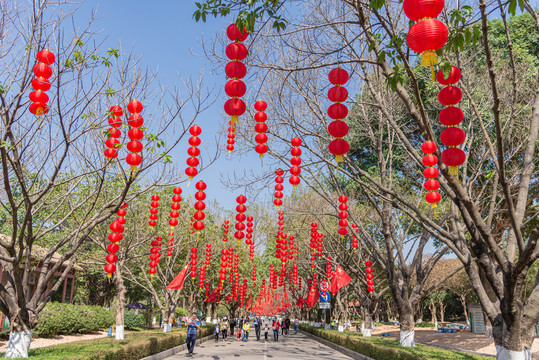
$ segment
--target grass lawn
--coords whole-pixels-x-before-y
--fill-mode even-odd
[[[49,360],[137,360],[143,357],[160,352],[185,343],[186,333],[186,328],[179,329],[174,328],[171,333],[164,333],[160,328],[151,330],[146,329],[138,331],[126,332],[124,340],[118,341],[111,337],[73,342],[67,344],[35,349],[29,351],[29,358]],[[212,332],[214,328],[202,328],[197,337],[204,337]]]
[[[480,356],[457,351],[447,350],[433,346],[417,344],[415,348],[407,347],[401,347],[398,339],[375,336],[370,338],[364,338],[361,334],[351,331],[345,331],[342,333],[336,330],[323,330],[319,328],[314,328],[306,325],[303,330],[313,333],[312,329],[315,329],[314,334],[332,342],[373,358],[382,360],[389,359],[403,359],[407,360],[411,359],[456,360],[493,360],[493,357]]]

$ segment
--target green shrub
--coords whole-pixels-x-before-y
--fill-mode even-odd
[[[188,315],[188,311],[187,310],[180,307],[176,307],[175,310],[175,318],[177,319],[181,319],[181,317]]]
[[[60,334],[83,333],[91,332],[107,328],[114,323],[114,314],[99,306],[81,305],[76,305],[63,303],[51,302],[46,305],[39,315],[39,322],[34,331],[35,336],[51,336]]]
[[[124,325],[126,329],[133,329],[138,328],[142,325],[141,316],[137,314],[133,311],[126,311],[124,314]]]
[[[425,322],[421,322],[423,323],[416,323],[415,325],[416,327],[425,328],[432,328],[430,327],[434,328],[435,326],[436,325],[431,323]]]

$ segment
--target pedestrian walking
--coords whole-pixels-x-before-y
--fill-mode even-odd
[[[284,335],[285,329],[285,321],[286,320],[282,319],[280,324],[281,330],[281,335]]]
[[[294,326],[293,324],[294,328],[295,334],[297,334],[299,326],[299,320],[296,315],[294,322]]]
[[[243,316],[242,316],[239,321],[238,328],[239,326],[240,332],[240,339],[237,340],[239,340],[243,338],[243,332],[244,320]]]
[[[289,333],[290,324],[290,320],[287,315],[287,317],[285,319],[285,334],[288,335]]]
[[[278,319],[274,320],[272,328],[273,328],[274,341],[278,341],[279,331],[280,327],[280,323]]]
[[[261,321],[259,316],[256,316],[254,322],[255,332],[257,340],[258,342],[260,339],[260,334],[262,325],[262,321]]]
[[[220,327],[219,324],[216,324],[214,328],[214,337],[216,342],[220,341],[219,340]]]
[[[246,342],[248,341],[248,337],[250,329],[250,323],[247,319],[244,323],[243,330],[243,341]]]
[[[222,337],[223,341],[227,340],[228,332],[228,321],[227,317],[224,317],[221,323],[220,330],[221,328]]]
[[[269,340],[268,339],[269,327],[270,326],[266,323],[264,327],[264,331],[265,341]]]
[[[193,313],[191,318],[187,326],[187,334],[186,341],[188,353],[187,356],[189,357],[193,355],[194,353],[194,349],[197,335],[197,331],[199,327],[200,328],[196,313]]]
[[[236,334],[234,332],[236,324],[236,319],[234,318],[230,318],[229,322],[230,328],[230,334],[232,337]]]

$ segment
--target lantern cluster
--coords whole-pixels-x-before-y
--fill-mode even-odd
[[[200,154],[200,150],[198,147],[201,143],[201,139],[198,137],[201,133],[201,129],[198,125],[193,125],[189,130],[191,136],[189,139],[190,148],[188,150],[188,155],[190,156],[186,161],[188,166],[185,171],[186,175],[187,175],[189,180],[192,180],[198,173],[197,166],[199,165],[199,161],[198,157]]]
[[[272,289],[277,289],[277,272],[276,272],[273,264],[270,264],[270,284]]]
[[[191,257],[190,264],[190,275],[193,280],[197,275],[197,256],[198,258],[197,254],[198,250],[197,247],[192,247],[190,251],[191,252],[190,259]]]
[[[173,190],[172,202],[171,207],[169,223],[171,229],[172,231],[176,225],[177,227],[178,223],[179,211],[181,207],[180,203],[182,199],[181,197],[182,189],[179,187],[174,187]]]
[[[155,194],[151,196],[152,203],[151,201],[150,217],[149,226],[153,229],[157,224],[159,203],[158,202],[160,198],[159,197],[159,196]]]
[[[199,276],[199,288],[203,288],[204,287],[204,283],[206,279],[206,272],[207,266],[209,266],[211,262],[211,244],[207,243],[209,244],[206,244],[206,249],[205,260],[204,260],[200,269]],[[205,294],[206,298],[209,294]]]
[[[340,211],[338,215],[340,219],[339,224],[340,229],[339,227],[338,233],[340,234],[342,240],[343,238],[344,240],[344,236],[348,234],[347,225],[348,227],[348,221],[346,220],[348,217],[348,207],[347,203],[348,199],[345,195],[341,195],[338,200],[339,200],[340,204],[339,205],[339,209]]]
[[[160,261],[161,254],[162,238],[158,235],[155,240],[151,241],[150,246],[151,244],[150,253],[150,259],[148,272],[151,276],[152,280],[154,275],[157,271],[156,267]]]
[[[226,75],[230,79],[225,86],[225,92],[231,98],[225,102],[224,107],[225,112],[230,116],[232,125],[238,122],[238,117],[242,115],[246,110],[246,106],[244,102],[241,98],[246,92],[246,85],[241,79],[245,77],[247,70],[242,61],[247,55],[247,48],[241,43],[248,37],[248,33],[244,28],[242,32],[236,24],[230,24],[227,29],[227,36],[233,42],[226,47],[226,55],[231,61],[226,64],[225,71]]]
[[[457,126],[462,122],[464,115],[462,110],[456,106],[462,100],[462,91],[455,84],[460,80],[461,74],[459,69],[453,65],[446,79],[441,69],[437,74],[437,79],[439,83],[446,86],[439,92],[438,98],[439,102],[446,107],[439,113],[439,119],[443,126],[448,126],[440,133],[440,140],[448,148],[443,151],[441,155],[441,159],[444,164],[449,167],[449,175],[458,175],[458,167],[464,163],[466,156],[463,150],[457,147],[463,143],[466,137],[465,132]]]
[[[123,109],[119,106],[112,106],[109,110],[111,116],[108,120],[108,122],[111,127],[107,131],[108,138],[105,143],[107,149],[104,150],[104,154],[106,158],[112,159],[118,157],[118,148],[120,144],[119,138],[123,135],[119,129],[122,125],[122,121],[121,116],[123,116]]]
[[[252,276],[253,288],[254,286],[254,285],[256,281],[256,274],[257,276],[256,267],[256,263],[253,263],[252,272]]]
[[[322,233],[318,233],[317,256],[320,258],[323,254],[323,235]]]
[[[335,104],[330,105],[327,112],[329,117],[333,120],[328,126],[328,131],[331,136],[336,138],[329,143],[328,148],[329,152],[333,154],[338,164],[343,161],[343,155],[347,153],[349,149],[349,143],[342,138],[347,135],[349,130],[348,125],[343,120],[348,116],[348,107],[342,103],[348,98],[348,91],[342,86],[348,81],[349,76],[346,70],[339,67],[329,71],[329,82],[335,86],[329,89],[327,98]]]
[[[205,183],[201,180],[201,181],[197,182],[195,186],[198,191],[195,194],[195,199],[198,201],[194,205],[195,210],[196,210],[192,217],[196,220],[193,224],[193,228],[195,229],[198,236],[203,229],[204,229],[205,225],[203,221],[205,218],[205,214],[203,210],[205,209],[205,205],[204,201],[206,197],[206,195],[204,191],[207,187]]]
[[[168,233],[169,238],[168,241],[167,256],[169,257],[173,255],[174,238],[174,234],[172,231]]]
[[[326,264],[326,277],[329,281],[331,279],[332,275],[332,267],[331,256],[328,255],[327,257]]]
[[[367,285],[367,290],[371,295],[372,297],[372,292],[374,292],[375,288],[374,289],[373,270],[372,265],[373,265],[372,261],[368,260],[365,262],[366,270],[365,268],[366,273]]]
[[[358,247],[358,240],[355,234],[353,235],[352,236],[352,247],[355,249],[359,248]],[[351,225],[355,233],[358,233],[358,228],[356,224],[353,224]]]
[[[253,232],[253,220],[254,220],[252,216],[248,216],[247,219],[246,238],[245,242],[249,247],[249,259],[251,262],[254,261],[254,241],[252,240],[253,236],[252,234]]]
[[[416,22],[409,30],[406,40],[409,47],[414,51],[422,55],[421,65],[430,66],[431,68],[434,82],[434,71],[432,66],[438,63],[437,57],[435,52],[443,47],[447,41],[448,37],[448,30],[445,24],[435,18],[440,14],[444,6],[444,0],[405,0],[403,3],[403,9],[406,16],[412,21]]]
[[[289,180],[290,183],[293,187],[293,189],[296,189],[300,182],[299,174],[302,172],[300,167],[301,161],[300,157],[302,152],[299,147],[303,143],[299,137],[294,137],[291,141],[292,148],[291,151],[292,158],[291,159],[291,165],[290,172],[291,176]]]
[[[254,116],[255,120],[257,123],[255,126],[255,131],[258,133],[255,137],[256,144],[255,150],[259,155],[260,158],[263,158],[265,153],[268,151],[268,147],[266,144],[268,137],[266,134],[268,128],[265,122],[267,119],[267,115],[264,111],[267,107],[266,101],[258,100],[254,105],[254,107],[257,112]]]
[[[284,182],[284,177],[283,179],[284,171],[280,168],[276,170],[276,175],[277,175],[275,179],[276,184],[275,186],[275,190],[274,197],[275,195],[274,203],[278,209],[280,205],[281,206],[283,202],[282,201],[283,196],[284,196],[282,192],[284,188],[285,187],[281,184]]]
[[[130,165],[132,174],[137,171],[137,166],[141,165],[142,159],[140,153],[144,147],[140,141],[143,137],[144,134],[141,128],[143,126],[144,120],[140,113],[143,109],[143,105],[136,100],[132,100],[127,107],[129,113],[131,113],[128,119],[128,123],[130,127],[128,134],[129,139],[132,140],[127,143],[127,148],[130,153],[126,158],[126,162]]]
[[[118,244],[123,238],[124,227],[125,221],[126,210],[127,204],[125,204],[117,211],[118,218],[108,227],[112,231],[109,235],[108,238],[111,243],[107,247],[108,253],[106,257],[107,265],[105,265],[104,269],[107,274],[107,277],[110,279],[112,275],[116,270],[116,266],[115,263],[117,262],[118,258],[116,254],[119,250],[119,246]]]
[[[29,111],[34,115],[38,116],[46,114],[49,110],[47,103],[49,99],[48,95],[45,92],[49,90],[51,86],[49,79],[52,75],[52,70],[49,65],[53,64],[55,60],[55,55],[48,50],[43,50],[36,53],[37,64],[34,66],[33,71],[36,78],[32,80],[31,84],[34,90],[35,91],[30,92],[29,97],[32,102],[29,107]]]
[[[223,231],[223,237],[222,241],[226,243],[228,241],[229,225],[229,220],[224,220]]]
[[[234,150],[235,136],[235,128],[231,121],[229,121],[228,133],[227,148],[229,154]]]
[[[226,248],[225,248],[221,250],[221,256],[220,260],[221,260],[220,264],[219,279],[219,291],[223,291],[223,284],[226,279],[228,260],[228,252]]]
[[[422,144],[421,148],[425,155],[422,160],[423,163],[426,167],[423,172],[424,176],[428,179],[424,184],[424,187],[428,192],[425,197],[426,201],[431,204],[432,208],[436,207],[442,196],[437,192],[440,186],[439,182],[435,179],[439,174],[438,169],[434,167],[438,162],[437,156],[433,154],[436,151],[437,147],[435,143],[431,141],[427,141]]]
[[[246,219],[246,215],[243,213],[245,213],[247,209],[245,205],[243,204],[245,204],[247,200],[245,196],[242,195],[238,196],[236,200],[238,204],[236,207],[236,209],[238,213],[236,216],[237,223],[235,225],[236,233],[235,231],[234,235],[237,240],[239,244],[244,237],[245,235],[243,231],[244,229],[245,231],[246,225],[243,223]]]
[[[293,285],[297,285],[298,283],[298,267],[294,261],[292,269],[292,277]]]
[[[289,236],[288,247],[288,260],[292,260],[294,259],[295,251],[297,245],[294,242],[295,237],[291,235]]]

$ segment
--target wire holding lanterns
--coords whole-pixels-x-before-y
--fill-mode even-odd
[[[329,72],[328,78],[330,83],[334,85],[328,92],[328,98],[335,104],[330,105],[327,111],[329,117],[334,120],[328,125],[328,131],[331,136],[336,138],[329,143],[328,148],[329,152],[333,154],[337,162],[337,170],[338,170],[340,163],[343,162],[343,155],[349,151],[349,143],[342,138],[347,135],[349,130],[348,125],[343,120],[348,116],[348,107],[342,102],[346,101],[348,94],[347,90],[342,85],[346,84],[349,78],[347,71],[339,67],[337,67]]]
[[[256,144],[255,151],[258,153],[261,160],[261,164],[263,165],[262,158],[263,160],[264,154],[268,151],[268,147],[266,144],[268,140],[268,137],[266,133],[268,129],[267,125],[265,122],[267,119],[267,115],[264,111],[268,107],[265,101],[259,100],[255,102],[254,107],[257,112],[254,116],[255,120],[257,123],[255,126],[255,131],[258,133],[255,137]]]
[[[189,143],[191,146],[188,150],[188,155],[190,156],[186,161],[188,166],[185,171],[186,175],[188,176],[188,180],[191,181],[198,173],[197,166],[199,165],[199,161],[198,157],[200,154],[200,149],[197,147],[201,144],[201,140],[199,137],[202,131],[198,125],[193,125],[189,130],[191,136],[189,139]]]
[[[285,187],[281,184],[285,181],[284,180],[283,176],[285,171],[279,168],[275,172],[277,176],[276,175],[275,182],[276,182],[275,189],[276,192],[274,194],[275,200],[274,198],[274,203],[277,209],[281,206],[283,202],[282,201],[283,196],[284,196],[282,192],[284,188]]]
[[[47,103],[49,101],[49,97],[45,92],[49,90],[51,86],[49,79],[52,75],[52,68],[49,66],[55,62],[55,56],[50,50],[41,50],[36,55],[37,64],[33,67],[33,71],[36,78],[32,80],[31,85],[34,90],[29,95],[31,102],[29,106],[29,111],[38,117],[47,114],[49,110]]]
[[[428,179],[424,184],[424,188],[429,192],[425,196],[425,200],[430,203],[432,208],[437,208],[437,203],[441,200],[441,195],[437,191],[440,186],[439,182],[435,179],[439,174],[438,169],[434,167],[438,162],[437,156],[433,154],[436,151],[437,147],[435,143],[431,141],[427,141],[422,144],[421,148],[425,155],[422,160],[424,166],[426,167],[423,172],[424,176]]]
[[[123,135],[119,129],[122,125],[122,121],[121,116],[123,116],[123,109],[119,106],[113,106],[109,109],[110,117],[108,120],[108,122],[111,127],[107,131],[107,139],[105,142],[107,149],[104,150],[104,156],[110,160],[118,157],[118,151],[120,144],[119,138]],[[142,134],[138,140],[142,139]],[[135,129],[141,132],[141,130]]]
[[[462,91],[455,85],[460,79],[461,73],[459,68],[452,66],[447,78],[440,69],[437,74],[437,79],[439,83],[446,86],[439,92],[438,98],[439,102],[446,107],[440,112],[439,117],[440,122],[447,127],[440,133],[440,141],[448,148],[442,151],[441,160],[449,169],[448,173],[454,176],[458,176],[458,167],[464,163],[466,156],[463,150],[457,147],[463,143],[466,137],[465,133],[458,125],[462,122],[464,115],[462,110],[455,106],[462,100]]]
[[[137,171],[137,166],[141,165],[142,159],[140,153],[144,147],[140,141],[144,135],[143,131],[141,128],[144,123],[144,119],[140,114],[143,109],[143,105],[135,99],[128,103],[127,109],[132,115],[128,118],[128,122],[130,129],[128,132],[128,137],[132,140],[127,143],[127,148],[131,153],[126,156],[126,161],[130,166],[131,175],[134,175]]]
[[[241,43],[247,39],[248,33],[244,27],[242,32],[236,24],[230,24],[227,29],[227,36],[233,43],[229,44],[225,51],[226,55],[231,61],[226,64],[225,71],[226,76],[230,79],[225,86],[225,91],[230,98],[225,102],[224,107],[225,112],[231,117],[231,123],[233,126],[238,122],[238,118],[245,112],[246,106],[244,102],[241,98],[246,93],[246,86],[241,79],[245,77],[247,71],[246,67],[242,61],[248,54],[247,48]]]
[[[435,81],[435,74],[433,66],[439,63],[435,52],[444,46],[448,38],[448,29],[444,23],[436,19],[444,7],[444,0],[404,0],[403,5],[403,9],[406,16],[412,21],[416,22],[409,30],[406,39],[408,46],[417,53],[421,54],[421,65],[431,67],[432,81]]]

